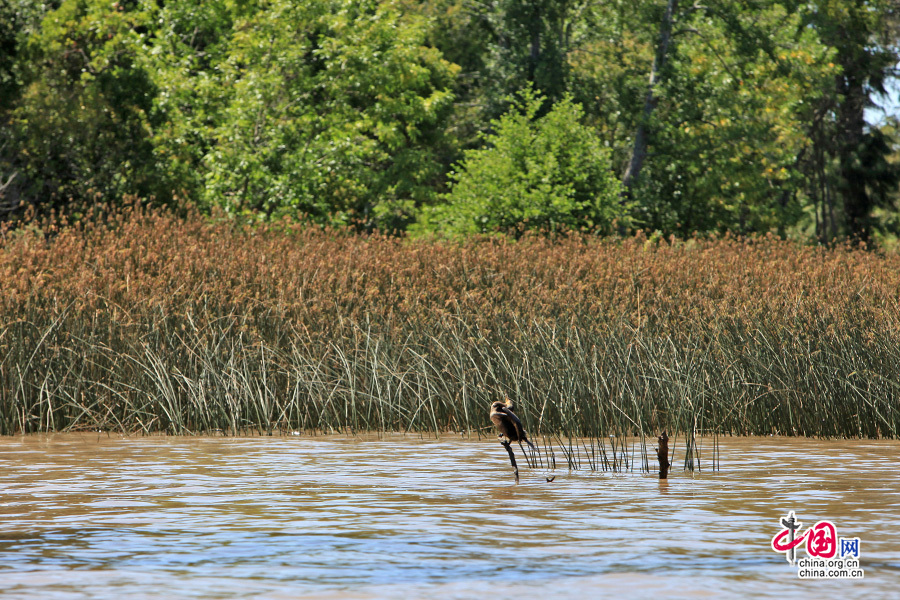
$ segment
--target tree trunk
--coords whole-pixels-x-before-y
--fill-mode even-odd
[[[665,66],[668,56],[672,30],[673,17],[678,8],[678,0],[669,0],[660,26],[659,43],[654,61],[651,68],[649,83],[642,114],[635,136],[633,148],[630,160],[623,178],[624,192],[630,195],[633,182],[638,178],[647,154],[648,142],[648,125],[653,112],[656,108],[657,100],[655,89],[659,79],[660,73]]]
[[[865,170],[867,166],[860,163],[859,153],[863,143],[865,134],[864,109],[866,105],[867,95],[864,85],[864,76],[855,60],[844,65],[844,73],[839,76],[838,91],[843,97],[839,110],[839,158],[841,182],[840,189],[843,199],[846,222],[849,235],[864,242],[870,235],[869,219],[873,206],[866,184],[867,177]]]

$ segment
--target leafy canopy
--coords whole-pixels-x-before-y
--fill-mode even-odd
[[[600,143],[594,131],[581,123],[584,110],[567,96],[558,102],[543,116],[538,117],[545,99],[530,88],[525,88],[512,109],[492,123],[494,132],[484,136],[485,146],[468,152],[450,175],[451,190],[446,197],[447,204],[424,214],[423,228],[454,234],[494,232],[512,232],[524,229],[558,230],[575,228],[610,232],[616,219],[626,219],[629,211],[620,201],[620,186],[610,168],[609,153]]]
[[[452,105],[453,66],[442,59],[438,51],[423,46],[424,29],[412,20],[404,20],[393,4],[366,0],[342,0],[316,3],[272,2],[267,9],[237,23],[227,57],[217,67],[227,96],[211,134],[217,142],[201,160],[206,173],[203,196],[208,204],[223,204],[233,212],[261,210],[266,213],[305,213],[320,221],[361,222],[365,227],[404,228],[416,206],[432,200],[431,182],[442,174],[434,155],[444,118]]]

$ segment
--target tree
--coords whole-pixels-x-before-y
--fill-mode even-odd
[[[37,202],[64,202],[72,198],[90,198],[97,194],[109,199],[125,194],[138,194],[145,197],[168,194],[169,185],[153,156],[151,140],[152,124],[149,114],[155,91],[147,73],[137,65],[137,58],[145,48],[148,14],[138,8],[96,0],[65,0],[57,9],[47,13],[27,44],[28,62],[24,78],[27,82],[9,115],[12,160],[26,183],[28,197]]]
[[[836,63],[841,67],[833,79],[832,93],[824,98],[819,107],[820,114],[832,117],[815,120],[811,125],[812,132],[823,144],[821,153],[812,164],[820,184],[821,224],[819,235],[824,238],[839,234],[839,225],[833,214],[837,211],[843,213],[843,231],[858,239],[867,240],[872,235],[872,215],[875,208],[888,205],[900,179],[900,169],[888,161],[892,143],[880,129],[867,127],[864,115],[865,108],[872,105],[872,94],[884,93],[886,81],[894,74],[900,55],[891,32],[899,17],[900,11],[896,3],[883,0],[819,0],[812,3],[807,18],[810,25],[816,29],[825,45],[834,50]],[[830,214],[831,228],[824,227]]]
[[[573,16],[584,2],[571,2],[564,0],[501,0],[490,13],[496,37],[490,58],[489,68],[492,74],[491,81],[500,86],[499,91],[509,93],[519,90],[526,82],[552,102],[562,97],[567,87],[568,63],[566,58],[571,40]]]
[[[13,104],[23,83],[21,77],[19,60],[28,36],[39,24],[45,12],[57,7],[59,3],[40,3],[24,0],[0,0],[0,116],[9,109]]]
[[[673,19],[678,9],[678,0],[668,0],[661,22],[657,49],[650,73],[648,87],[645,97],[641,119],[636,130],[632,152],[623,179],[623,186],[629,194],[635,179],[639,178],[647,152],[648,140],[648,124],[652,117],[658,101],[656,89],[660,77],[660,73],[664,70],[669,57],[669,48],[671,40]]]
[[[25,0],[0,0],[0,220],[19,208],[23,182],[16,150],[12,141],[13,137],[9,121],[11,111],[19,100],[22,87],[24,86],[22,56],[29,35],[38,27],[45,12],[56,8],[59,3],[38,3]]]
[[[237,213],[304,214],[320,222],[354,222],[368,228],[403,229],[419,205],[432,201],[444,168],[437,156],[453,97],[452,87],[456,69],[434,49],[425,46],[422,20],[402,15],[392,1],[340,0],[311,3],[276,1],[262,4],[240,0],[161,2],[141,0],[111,4],[97,0],[66,0],[42,20],[40,28],[28,38],[24,84],[8,114],[11,143],[3,145],[29,184],[29,197],[63,202],[70,198],[114,200],[127,193],[166,200],[180,194],[208,206],[219,205]]]
[[[580,122],[583,116],[582,107],[565,96],[543,116],[538,116],[545,99],[535,91],[525,88],[514,108],[492,123],[494,133],[484,136],[485,147],[468,151],[451,176],[451,190],[447,196],[447,205],[425,212],[421,229],[451,234],[465,234],[495,232],[515,233],[527,228],[543,230],[583,229],[610,233],[615,219],[628,220],[628,209],[619,202],[619,184],[611,170],[608,151],[602,147],[595,133]]]
[[[153,99],[152,115],[157,124],[153,132],[153,150],[158,162],[164,164],[178,193],[199,203],[204,199],[208,171],[203,158],[213,152],[219,142],[217,130],[222,124],[224,110],[233,95],[233,87],[225,83],[223,66],[229,58],[236,26],[253,17],[260,11],[258,4],[241,0],[181,0],[177,2],[158,2],[153,11],[154,30],[152,43],[141,56],[140,66],[149,74],[158,92]]]
[[[790,12],[778,2],[755,2],[751,11],[740,2],[721,0],[703,7],[693,7],[674,20],[673,35],[679,35],[679,43],[669,50],[667,73],[656,88],[660,103],[647,121],[651,150],[635,192],[642,205],[642,218],[655,228],[686,234],[696,231],[735,230],[743,233],[777,230],[783,232],[803,217],[802,189],[806,183],[798,161],[814,148],[805,124],[813,117],[813,108],[837,70],[832,53],[820,43],[815,31],[803,26],[802,14]]]
[[[424,27],[408,19],[401,19],[393,4],[362,0],[313,3],[271,2],[265,9],[237,23],[227,56],[217,67],[227,96],[211,133],[215,143],[201,161],[205,175],[203,198],[207,204],[222,204],[231,212],[260,211],[269,214],[304,213],[319,221],[354,222],[366,228],[403,229],[417,207],[432,200],[433,180],[441,174],[433,149],[442,134],[443,120],[451,107],[454,69],[437,51],[423,46]]]

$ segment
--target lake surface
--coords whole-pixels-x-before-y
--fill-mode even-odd
[[[312,598],[335,599],[400,598],[666,598],[900,597],[900,443],[880,441],[823,441],[783,438],[720,438],[720,471],[683,474],[679,454],[670,480],[644,474],[555,470],[556,480],[548,484],[545,471],[528,469],[520,457],[521,483],[515,486],[505,451],[496,441],[445,436],[438,440],[398,435],[370,438],[292,436],[239,438],[131,437],[70,434],[0,439],[0,598]],[[804,580],[769,544],[790,509],[806,527],[824,518],[833,521],[840,537],[859,537],[864,580]]]

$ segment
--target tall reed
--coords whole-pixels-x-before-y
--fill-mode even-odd
[[[662,429],[680,435],[676,444],[700,434],[778,434],[835,437],[898,437],[900,372],[900,258],[847,247],[818,249],[776,239],[651,241],[643,237],[604,239],[576,236],[554,240],[528,236],[516,242],[497,238],[417,242],[375,235],[360,236],[287,224],[249,225],[222,218],[182,217],[137,206],[105,213],[98,209],[71,224],[61,217],[2,232],[0,268],[0,434],[101,428],[144,433],[414,431],[489,434],[488,408],[492,400],[510,397],[533,437],[557,442],[556,450],[568,463],[610,468],[646,460],[646,449]]]

